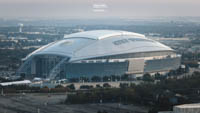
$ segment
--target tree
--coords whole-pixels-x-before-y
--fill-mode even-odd
[[[101,88],[100,84],[96,84],[96,88]]]
[[[80,77],[80,81],[85,82],[89,82],[89,78],[87,77]]]
[[[103,87],[108,88],[112,87],[111,86],[110,84],[106,83],[105,84],[104,82]]]
[[[92,82],[100,82],[101,80],[102,79],[98,76],[94,76],[91,78]]]
[[[162,75],[160,73],[156,73],[155,76],[156,81],[157,80],[161,80],[162,76],[161,78]]]
[[[92,89],[94,87],[91,85],[82,85],[81,84],[80,89]]]
[[[65,88],[61,85],[57,85],[57,86],[54,87],[56,88]]]
[[[115,75],[111,75],[111,81],[119,81],[120,79],[120,77]]]
[[[127,81],[129,80],[129,75],[125,74],[121,76],[121,79]]]
[[[79,82],[79,78],[70,78],[69,81],[72,82]]]
[[[71,84],[66,87],[72,90],[75,90],[75,88],[74,84]]]
[[[110,77],[108,76],[104,76],[103,79],[104,82],[110,81]]]
[[[150,74],[148,73],[147,73],[143,75],[143,80],[149,82],[153,82],[154,81]]]
[[[129,86],[128,83],[120,83],[120,88],[127,88]]]

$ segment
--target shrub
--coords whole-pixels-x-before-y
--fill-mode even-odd
[[[80,89],[92,89],[94,87],[91,85],[82,85],[81,84]]]
[[[106,83],[104,83],[103,86],[105,88],[110,88],[112,86],[110,84]]]

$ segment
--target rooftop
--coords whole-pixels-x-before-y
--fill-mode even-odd
[[[65,37],[63,38],[81,38],[79,37],[83,38],[87,38],[95,40],[99,40],[110,37],[114,36],[123,35],[132,35],[140,37],[145,37],[144,35],[136,33],[124,31],[114,30],[91,30],[93,31],[88,31],[76,33],[71,34],[63,36]]]
[[[25,80],[21,81],[17,81],[11,82],[6,82],[0,83],[0,86],[16,85],[25,84],[30,84],[32,82],[29,80]]]
[[[174,107],[181,108],[196,108],[200,109],[200,103],[195,103],[197,104],[188,104],[178,105]]]

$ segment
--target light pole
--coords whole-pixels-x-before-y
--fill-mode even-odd
[[[3,97],[4,95],[4,91],[2,87],[1,94]]]
[[[37,112],[38,113],[40,113],[40,109],[38,107]]]

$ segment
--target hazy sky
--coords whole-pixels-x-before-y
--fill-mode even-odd
[[[200,0],[0,0],[0,17],[27,17],[44,18],[42,17],[49,18],[58,18],[56,19],[65,18],[124,18],[143,17],[166,16],[200,16]]]

